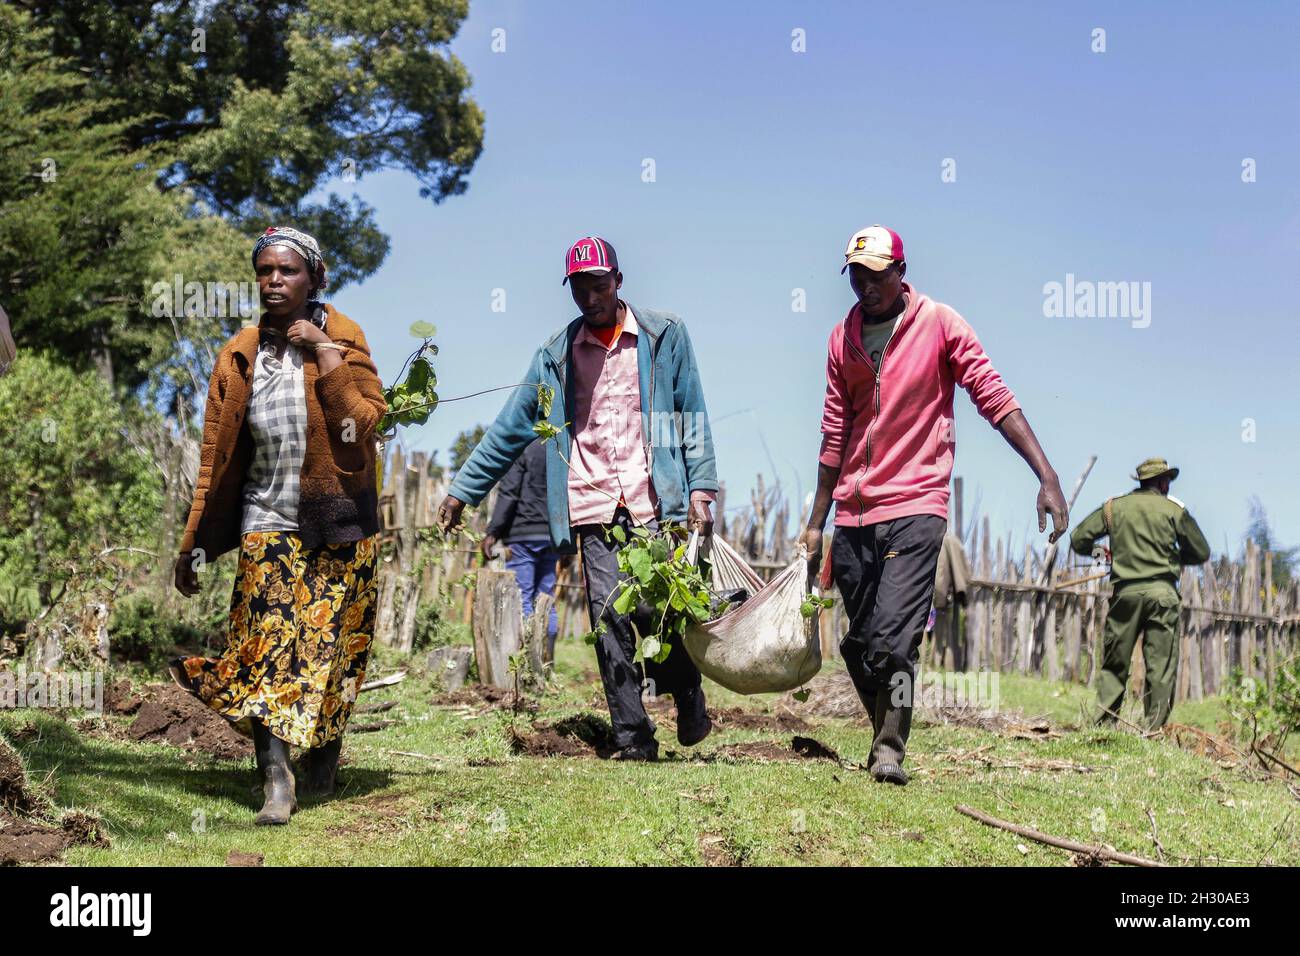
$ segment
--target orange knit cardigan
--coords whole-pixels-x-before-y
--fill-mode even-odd
[[[341,365],[321,376],[314,352],[305,349],[303,369],[307,416],[307,448],[300,474],[299,535],[305,547],[359,540],[379,532],[375,466],[375,432],[387,408],[377,370],[360,326],[327,304],[325,333],[335,342],[347,346]],[[259,327],[241,329],[220,351],[210,383],[195,494],[180,549],[183,554],[200,548],[206,561],[239,546],[242,511],[242,486],[255,449],[245,414],[259,342]]]

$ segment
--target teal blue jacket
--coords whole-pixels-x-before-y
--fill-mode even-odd
[[[683,321],[673,314],[631,306],[638,325],[637,348],[643,440],[646,444],[660,521],[686,522],[691,490],[718,491],[716,463],[707,412],[693,347]],[[547,444],[547,493],[552,543],[561,552],[575,551],[573,530],[569,520],[568,481],[574,400],[570,360],[574,341],[585,319],[577,317],[538,349],[523,379],[454,479],[448,493],[470,505],[478,505],[536,436],[533,430],[539,411],[537,389],[527,385],[547,384],[555,395],[548,420],[561,433]]]

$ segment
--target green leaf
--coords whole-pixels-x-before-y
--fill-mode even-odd
[[[810,689],[806,688],[803,688],[792,694],[793,699],[801,703],[806,702],[810,696]]]
[[[620,543],[625,543],[627,539],[626,533],[622,527],[618,525],[614,525],[610,529],[611,534],[614,539]]]
[[[533,432],[541,438],[543,442],[556,438],[560,434],[560,430],[555,426],[548,422],[544,421],[536,421],[533,426]]]
[[[625,614],[629,613],[635,605],[636,599],[636,594],[634,589],[629,587],[625,587],[618,596],[614,603],[614,609],[619,614]]]
[[[428,361],[421,357],[414,360],[410,365],[404,387],[412,393],[417,394],[425,392],[433,368]]]
[[[409,328],[410,333],[413,337],[424,339],[433,337],[436,333],[436,328],[433,324],[426,321],[416,321],[411,324]]]
[[[650,556],[645,550],[635,549],[628,556],[628,563],[631,570],[642,584],[649,584],[653,578],[654,574]]]
[[[550,387],[544,384],[537,384],[538,396],[538,413],[541,418],[550,418],[554,395],[554,390]]]
[[[641,640],[640,650],[643,657],[658,661],[660,652],[665,645],[655,636],[647,636]]]

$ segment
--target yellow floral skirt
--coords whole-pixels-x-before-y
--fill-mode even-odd
[[[229,617],[228,646],[220,658],[190,657],[176,660],[172,673],[205,704],[235,722],[237,729],[249,734],[252,718],[264,722],[274,735],[298,747],[316,747],[342,735],[364,676],[374,629],[377,594],[375,573],[377,537],[307,549],[295,533],[274,531],[244,533]]]

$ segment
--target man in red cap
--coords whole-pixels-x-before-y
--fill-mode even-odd
[[[953,386],[962,385],[978,409],[1027,462],[1040,482],[1037,504],[1040,533],[1052,515],[1051,542],[1065,531],[1069,517],[1058,479],[1019,406],[985,354],[973,330],[956,311],[915,291],[904,279],[907,270],[901,238],[892,230],[876,224],[852,235],[845,253],[845,267],[857,302],[830,335],[817,490],[803,539],[815,570],[821,562],[823,529],[832,501],[836,509],[829,570],[844,601],[849,623],[840,651],[875,731],[868,765],[876,781],[907,784],[902,766],[910,725],[918,648],[931,603],[939,550],[945,533],[953,448]]]
[[[588,235],[568,248],[565,279],[580,313],[538,350],[522,382],[549,386],[554,396],[547,421],[559,431],[546,445],[546,490],[551,542],[559,553],[573,553],[581,541],[582,565],[592,628],[599,630],[596,651],[619,760],[655,760],[659,754],[654,725],[642,703],[643,677],[651,683],[653,694],[672,694],[676,705],[678,742],[686,747],[700,742],[711,731],[700,674],[683,647],[673,646],[664,661],[637,663],[637,634],[652,635],[660,623],[641,609],[622,615],[613,607],[619,591],[618,536],[626,542],[634,525],[656,531],[662,522],[684,523],[706,536],[712,533],[711,506],[718,488],[711,433],[693,348],[684,323],[676,314],[633,306],[619,297],[623,279],[614,247],[603,238]],[[458,473],[438,513],[443,530],[454,528],[466,503],[478,504],[534,439],[539,413],[538,388],[518,388]]]

